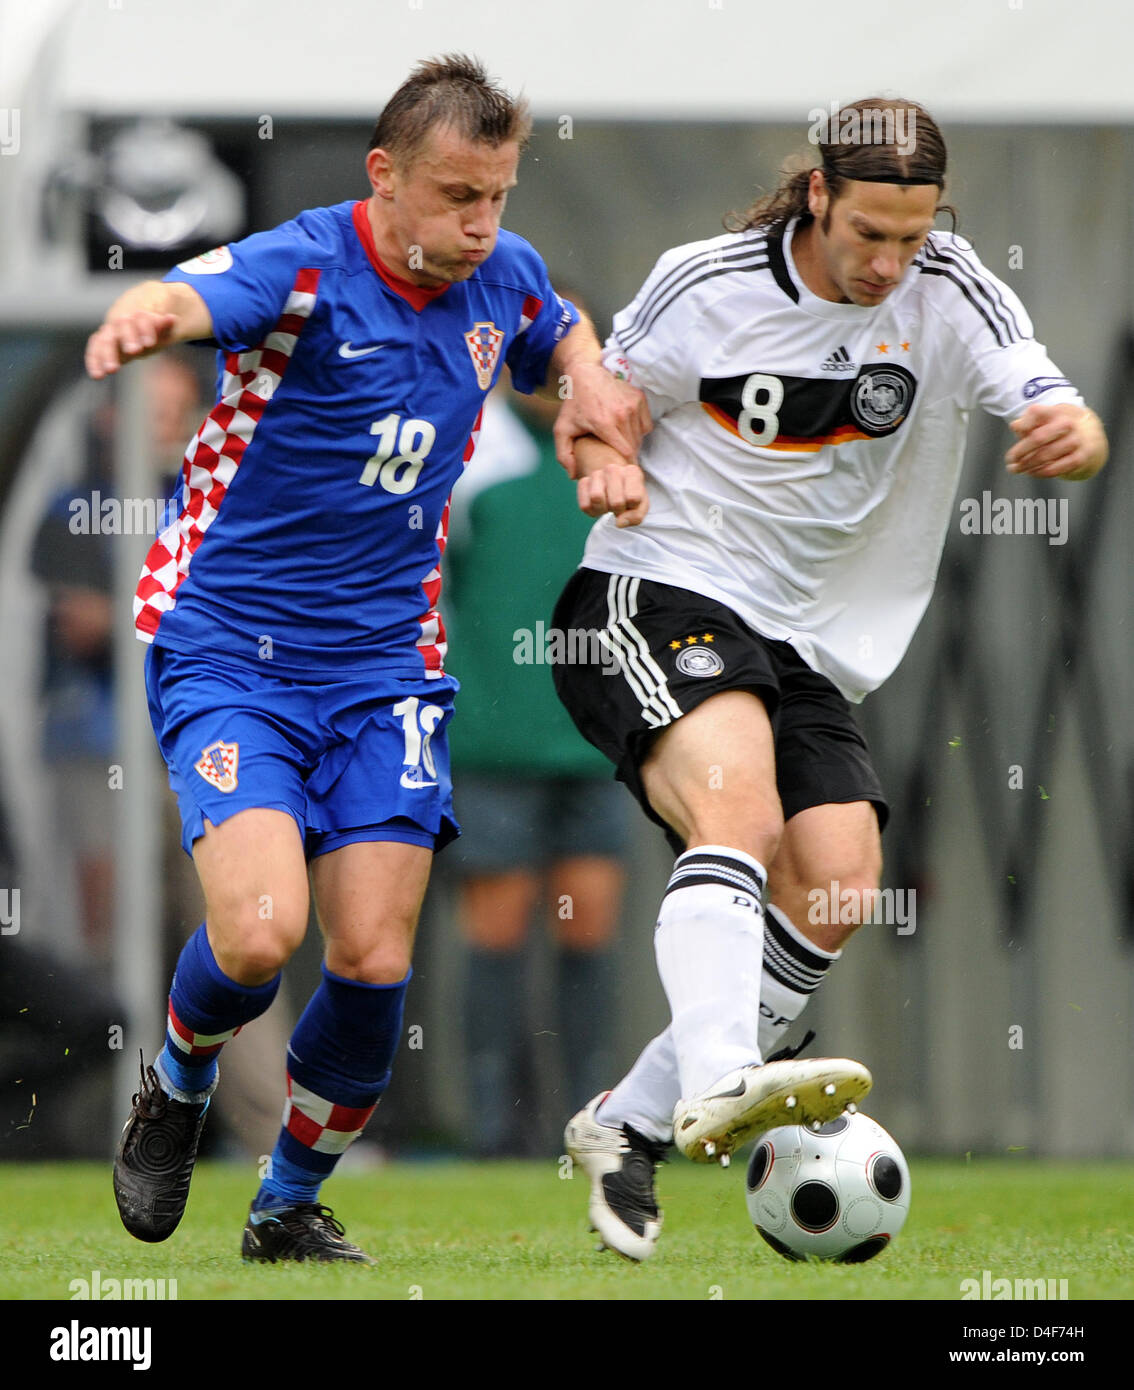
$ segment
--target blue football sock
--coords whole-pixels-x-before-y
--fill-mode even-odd
[[[166,1042],[154,1065],[164,1090],[178,1100],[201,1101],[215,1088],[218,1068],[217,1057],[224,1044],[244,1025],[268,1010],[279,988],[280,976],[258,986],[241,985],[226,975],[216,963],[203,923],[186,943],[179,956],[169,997]]]
[[[269,1163],[269,1169],[254,1200],[253,1211],[316,1201],[320,1186],[351,1142],[360,1134],[387,1085],[401,1033],[406,989],[413,970],[400,982],[384,985],[362,983],[335,975],[323,965],[323,979],[296,1026],[288,1048],[288,1096],[281,1131]]]

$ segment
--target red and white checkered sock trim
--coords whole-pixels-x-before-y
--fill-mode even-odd
[[[339,1155],[361,1134],[377,1104],[356,1108],[334,1103],[321,1097],[300,1084],[288,1073],[288,1095],[283,1114],[283,1127],[299,1142],[315,1152]]]
[[[171,1000],[168,1007],[167,1030],[167,1037],[184,1057],[207,1058],[218,1053],[223,1045],[238,1033],[243,1024],[221,1033],[209,1035],[195,1032],[180,1020],[175,1011]]]

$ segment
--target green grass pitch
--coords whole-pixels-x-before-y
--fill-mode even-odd
[[[597,1251],[585,1225],[586,1187],[582,1174],[566,1179],[555,1159],[528,1163],[401,1163],[332,1179],[324,1194],[354,1240],[379,1259],[379,1268],[244,1265],[239,1256],[240,1235],[255,1180],[244,1167],[202,1162],[195,1176],[187,1213],[177,1233],[164,1245],[148,1246],[129,1238],[118,1224],[107,1165],[0,1165],[0,1254],[6,1299],[70,1300],[72,1280],[89,1279],[176,1279],[178,1300],[714,1300],[959,1300],[966,1278],[1066,1279],[1070,1300],[1129,1299],[1134,1293],[1134,1166],[1127,1163],[1058,1164],[1018,1158],[912,1161],[913,1205],[905,1229],[891,1248],[866,1266],[791,1265],[766,1248],[749,1224],[744,1202],[744,1161],[725,1171],[673,1161],[658,1172],[666,1225],[655,1258],[640,1267]]]

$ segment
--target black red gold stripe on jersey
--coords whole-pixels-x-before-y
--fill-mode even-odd
[[[854,427],[841,427],[825,435],[808,438],[795,438],[778,434],[774,440],[758,447],[777,451],[800,453],[813,453],[825,446],[867,439],[871,437]],[[723,428],[738,438],[742,438],[738,429],[736,419],[717,406],[702,401],[702,408]]]
[[[754,446],[780,452],[813,453],[826,446],[885,437],[897,431],[908,416],[918,386],[913,374],[897,364],[872,362],[862,366],[854,379],[837,380],[778,375],[774,379],[782,388],[782,398],[775,408],[776,434]],[[703,409],[725,430],[749,444],[754,443],[741,426],[742,416],[760,420],[762,433],[770,416],[770,407],[745,408],[744,391],[753,374],[701,379],[698,396]],[[771,379],[768,373],[760,373],[762,383]]]

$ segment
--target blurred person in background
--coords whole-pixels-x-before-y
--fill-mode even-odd
[[[115,408],[109,401],[93,413],[88,429],[89,451],[82,477],[55,497],[39,528],[32,550],[32,572],[48,589],[48,614],[43,689],[43,756],[51,791],[51,806],[58,853],[67,872],[75,873],[83,950],[72,966],[97,972],[102,987],[108,986],[114,943],[115,806],[110,767],[117,761],[113,639],[113,547],[130,512],[120,507],[114,479]],[[272,1150],[286,1081],[280,1055],[286,1039],[287,1000],[281,997],[277,1007],[243,1031],[226,1062],[226,1092],[218,1109],[227,1142],[254,1159]],[[202,375],[188,349],[164,355],[150,364],[146,377],[153,490],[154,511],[178,488],[185,447],[205,407]],[[179,828],[173,807],[163,798],[161,879],[165,952],[174,959],[203,913],[200,887],[179,846]],[[112,1059],[102,1028],[100,1058]],[[79,1126],[98,1134],[101,1152],[102,1123]]]
[[[486,403],[478,447],[455,495],[446,560],[447,612],[459,655],[459,717],[450,740],[455,801],[464,828],[446,870],[459,879],[459,918],[468,946],[464,999],[469,1133],[474,1152],[484,1157],[540,1152],[558,1141],[558,1132],[544,1132],[536,1036],[556,1034],[565,1095],[573,1107],[584,1104],[611,1070],[614,1000],[613,947],[623,887],[630,801],[609,776],[609,764],[576,731],[555,694],[543,640],[555,599],[578,562],[592,521],[571,504],[551,432],[560,406],[556,400],[522,395],[501,384]],[[541,915],[555,945],[553,1014],[544,1020],[533,1014],[529,931]],[[576,293],[558,285],[557,290],[579,305]]]
[[[109,779],[116,748],[113,676],[113,542],[120,529],[111,513],[103,515],[103,503],[117,504],[113,460],[115,411],[107,402],[92,414],[88,430],[88,455],[82,477],[55,497],[35,537],[31,563],[33,574],[47,587],[48,603],[43,686],[43,755],[52,792],[51,803],[60,854],[76,875],[83,942],[88,962],[108,969],[112,950],[114,827]],[[198,375],[189,361],[172,358],[155,365],[149,380],[154,501],[170,493],[179,472],[183,450],[202,398]]]

